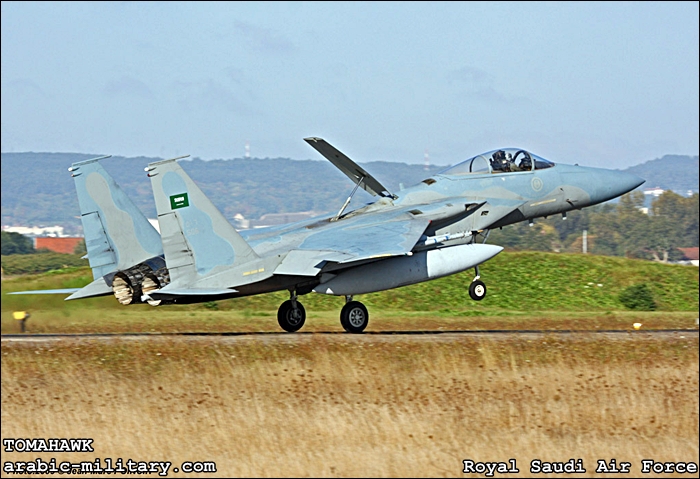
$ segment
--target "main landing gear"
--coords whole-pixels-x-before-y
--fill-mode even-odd
[[[480,280],[480,276],[478,266],[476,266],[475,271],[476,275],[469,287],[469,294],[472,299],[477,301],[481,301],[486,295],[487,289],[485,283]]]
[[[340,318],[341,325],[346,332],[356,334],[361,333],[366,329],[369,319],[369,314],[367,309],[360,301],[353,301],[352,296],[348,295],[346,298],[346,303],[341,311]],[[277,316],[280,327],[287,332],[296,332],[304,325],[306,316],[305,310],[302,304],[297,300],[297,296],[294,290],[290,295],[290,299],[282,303],[278,310]]]
[[[305,310],[302,304],[297,299],[296,292],[291,292],[291,298],[281,304],[277,314],[278,322],[281,328],[288,332],[296,332],[304,325],[306,316]]]
[[[353,333],[362,333],[368,325],[369,317],[367,308],[360,301],[353,301],[351,295],[346,295],[346,303],[342,309],[340,315],[340,322],[346,332]]]

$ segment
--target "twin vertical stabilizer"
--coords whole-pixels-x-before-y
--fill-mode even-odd
[[[81,214],[89,263],[95,279],[116,271],[128,268],[152,258],[163,254],[160,236],[144,215],[100,164],[98,161],[106,156],[72,164],[70,169],[75,183]]]
[[[204,276],[214,274],[221,269],[238,265],[260,258],[254,251],[178,164],[177,158],[153,163],[146,168],[151,181],[157,211],[166,263],[170,272],[171,288],[192,283]]]

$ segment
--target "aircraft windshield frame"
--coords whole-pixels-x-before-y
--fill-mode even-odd
[[[491,151],[477,155],[455,165],[447,168],[437,173],[439,175],[455,176],[498,173],[527,172],[549,168],[555,166],[554,163],[530,152],[526,150],[518,148],[504,148]]]

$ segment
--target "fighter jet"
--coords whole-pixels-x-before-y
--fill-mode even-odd
[[[76,183],[86,235],[88,258],[96,281],[65,299],[112,293],[123,305],[145,302],[155,305],[203,302],[287,290],[290,298],[279,306],[277,317],[280,328],[291,333],[298,330],[305,324],[306,314],[299,297],[312,292],[345,297],[339,320],[346,332],[362,333],[370,321],[367,308],[353,296],[424,282],[474,268],[475,275],[468,287],[471,298],[480,302],[486,295],[487,287],[480,277],[479,265],[498,254],[504,248],[486,243],[490,230],[516,223],[568,212],[610,200],[639,187],[645,180],[620,171],[554,163],[520,148],[504,148],[477,155],[440,172],[411,187],[393,193],[361,167],[323,139],[312,137],[304,140],[352,180],[354,188],[337,213],[286,225],[237,232],[176,161],[180,158],[149,163],[146,171],[152,186],[161,234],[159,243],[156,232],[133,205],[95,159],[71,166],[72,175],[85,174],[88,190]],[[377,199],[361,208],[345,212],[359,187]]]

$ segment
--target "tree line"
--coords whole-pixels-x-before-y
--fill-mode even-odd
[[[699,232],[699,195],[684,197],[668,190],[653,200],[647,213],[644,209],[645,195],[640,191],[634,191],[621,197],[618,203],[608,203],[569,212],[565,221],[559,216],[536,220],[532,226],[525,222],[493,231],[488,241],[515,250],[531,250],[563,252],[581,252],[583,248],[583,232],[587,231],[587,252],[593,254],[645,259],[663,262],[679,260],[683,255],[677,248],[697,247]]]
[[[41,273],[53,270],[61,270],[66,268],[87,266],[88,262],[80,258],[86,253],[85,242],[81,241],[76,247],[73,254],[64,254],[52,252],[46,249],[35,249],[31,238],[18,233],[1,231],[1,266],[3,275],[16,275]]]
[[[2,231],[0,234],[0,247],[2,255],[27,254],[37,253],[30,238],[18,233]]]

